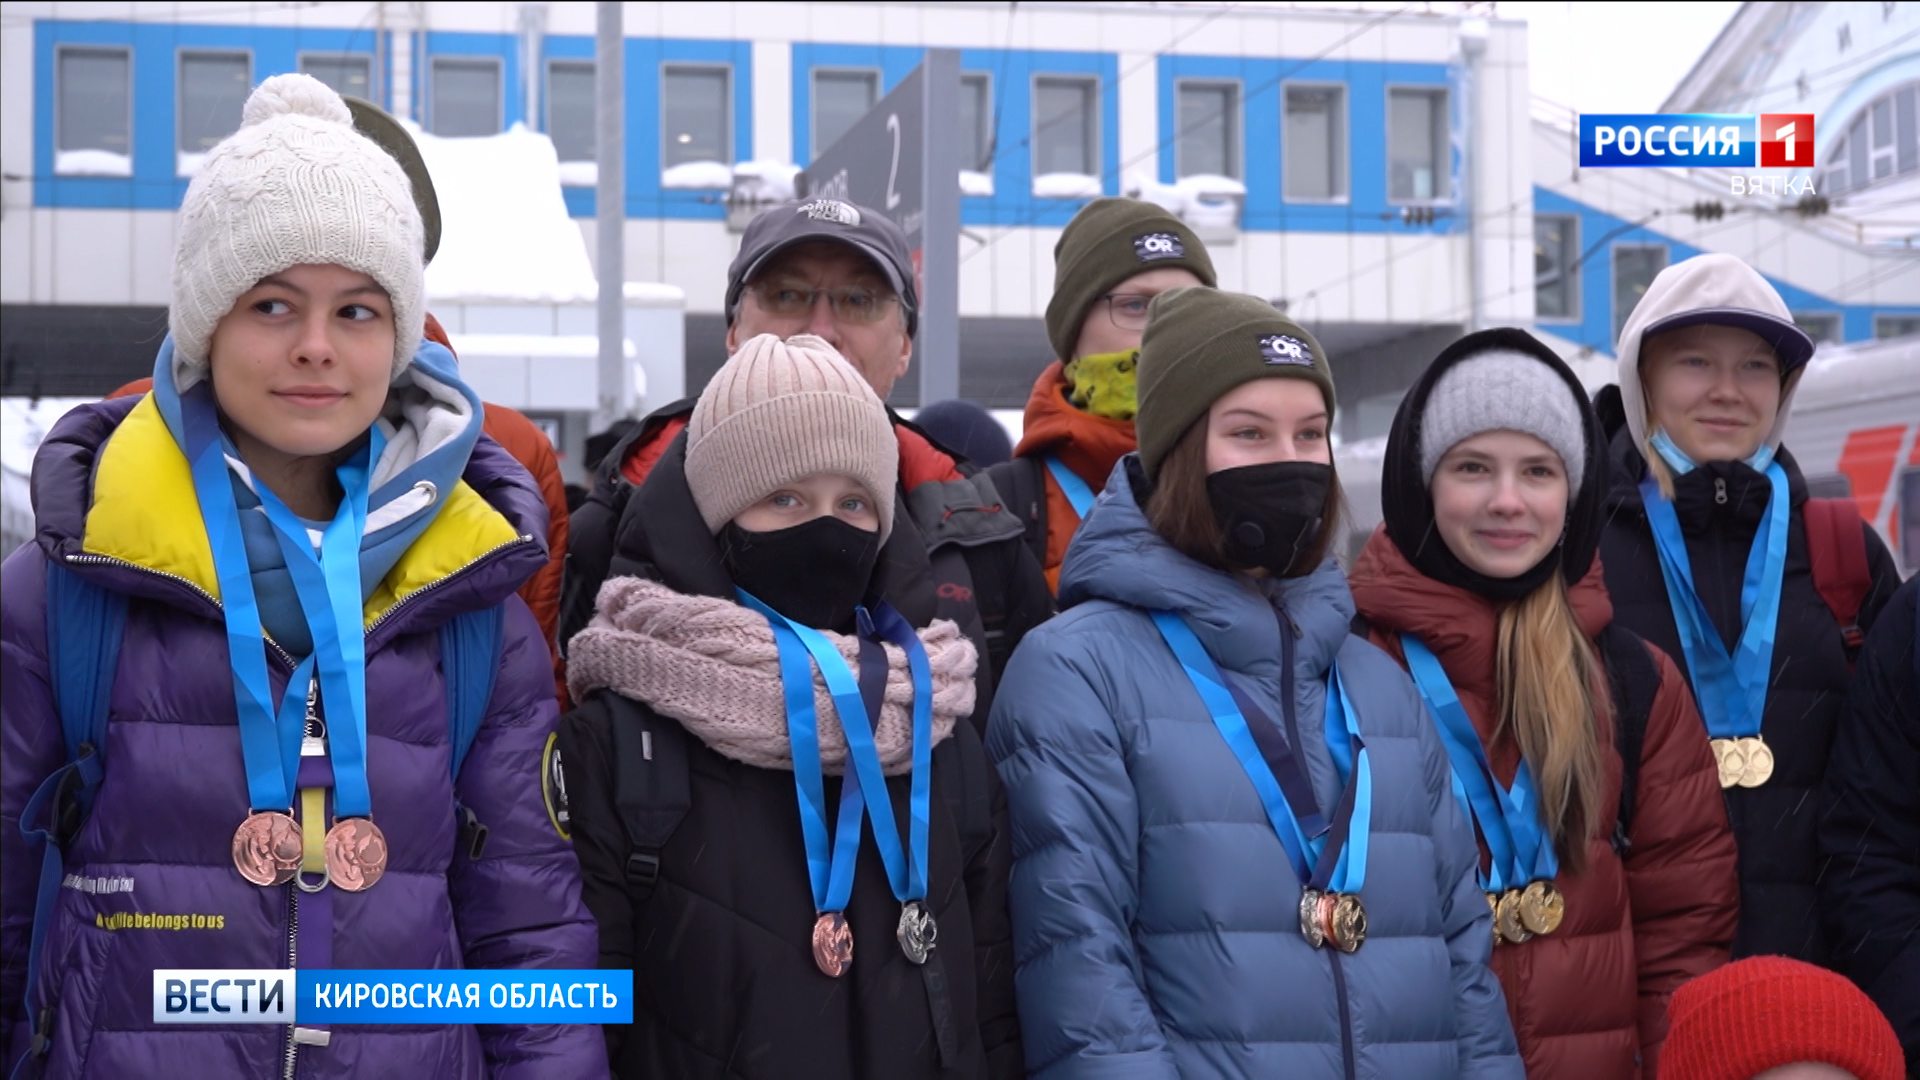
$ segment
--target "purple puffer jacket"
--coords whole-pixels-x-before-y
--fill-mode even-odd
[[[55,426],[34,465],[38,541],[6,559],[0,578],[4,683],[0,683],[0,875],[4,925],[2,1068],[28,1046],[22,994],[40,858],[18,831],[24,802],[66,756],[46,662],[45,559],[64,556],[75,573],[132,598],[111,702],[103,784],[92,813],[71,847],[39,978],[58,1003],[45,1077],[577,1078],[608,1075],[598,1026],[337,1026],[328,1046],[294,1045],[289,1027],[154,1025],[150,973],[157,968],[287,968],[295,886],[257,888],[238,876],[230,855],[232,833],[249,809],[223,621],[209,587],[212,571],[183,459],[147,399],[125,399],[79,408]],[[546,812],[541,782],[542,749],[558,723],[548,650],[515,588],[545,563],[543,501],[532,480],[502,449],[484,438],[471,456],[463,480],[374,595],[387,608],[366,633],[369,779],[374,811],[391,847],[387,875],[365,893],[332,892],[334,968],[595,968],[598,932],[581,900],[578,862]],[[508,603],[504,656],[488,711],[456,784],[450,774],[449,726],[437,630],[454,613]],[[455,795],[490,832],[480,861],[456,852]],[[112,918],[130,913],[177,916],[166,930]],[[291,669],[271,648],[268,663],[277,696]]]

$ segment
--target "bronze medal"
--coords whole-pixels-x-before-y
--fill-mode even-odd
[[[1526,927],[1521,918],[1521,894],[1519,890],[1509,890],[1501,896],[1496,913],[1496,928],[1501,936],[1510,944],[1521,944],[1531,939],[1533,935]]]
[[[937,937],[937,926],[933,917],[920,900],[911,900],[903,906],[896,936],[907,959],[915,965],[924,965],[936,945]]]
[[[1353,954],[1364,942],[1368,927],[1364,904],[1359,896],[1351,894],[1339,894],[1334,905],[1332,919],[1334,933],[1329,940],[1345,953]]]
[[[1564,896],[1549,881],[1533,881],[1522,891],[1520,899],[1520,917],[1523,926],[1534,935],[1545,935],[1551,933],[1560,926],[1564,918],[1565,904]]]
[[[236,868],[244,879],[259,886],[281,886],[294,878],[302,858],[302,843],[299,825],[289,814],[277,812],[256,812],[249,815],[236,830],[232,844],[232,855]]]
[[[812,951],[817,967],[830,978],[840,978],[850,969],[853,956],[853,942],[849,927],[840,911],[818,914],[812,933]]]
[[[1720,786],[1725,790],[1738,785],[1746,769],[1746,755],[1743,740],[1727,739],[1715,739],[1712,743],[1717,761]]]
[[[1316,899],[1316,923],[1320,936],[1327,947],[1338,947],[1334,919],[1334,915],[1338,900],[1338,895],[1331,892],[1323,892]]]
[[[1737,781],[1739,786],[1746,788],[1754,788],[1765,784],[1773,774],[1775,761],[1771,750],[1759,736],[1741,740],[1744,752],[1744,767]]]
[[[333,885],[349,892],[363,891],[376,883],[384,873],[388,858],[388,846],[381,829],[368,818],[352,817],[338,820],[325,836],[325,860],[329,879]]]
[[[1310,947],[1317,949],[1325,945],[1325,938],[1320,928],[1318,913],[1318,906],[1322,893],[1312,888],[1303,888],[1298,910],[1301,934]]]

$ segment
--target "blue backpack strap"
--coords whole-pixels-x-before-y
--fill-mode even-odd
[[[450,725],[451,771],[456,780],[481,725],[493,691],[503,647],[505,605],[500,605],[455,616],[441,627],[440,637]],[[487,838],[487,829],[469,808],[455,804],[470,859],[479,859]]]
[[[84,822],[102,780],[109,705],[127,613],[127,597],[86,582],[55,560],[46,563],[46,633],[51,684],[67,750],[67,763],[44,780],[23,808],[19,825],[24,836],[44,849],[28,955],[26,999],[32,1033],[29,1057],[44,1057],[49,1048],[55,1010],[39,984],[42,947],[57,905],[58,892],[64,876],[64,851]]]

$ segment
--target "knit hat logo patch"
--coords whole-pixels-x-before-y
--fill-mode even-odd
[[[828,221],[851,227],[857,227],[861,220],[860,212],[852,205],[842,201],[830,199],[818,199],[798,206],[798,212],[803,213],[813,220]]]
[[[1258,344],[1266,363],[1270,365],[1292,365],[1312,368],[1314,361],[1310,347],[1298,338],[1283,334],[1259,336]]]
[[[1140,235],[1134,238],[1133,243],[1137,259],[1141,262],[1150,262],[1164,259],[1176,259],[1185,257],[1184,243],[1178,235],[1170,232],[1153,232]]]

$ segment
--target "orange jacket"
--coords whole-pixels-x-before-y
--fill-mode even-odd
[[[1653,648],[1661,682],[1647,720],[1629,846],[1623,859],[1611,845],[1623,771],[1610,719],[1603,717],[1597,734],[1603,759],[1601,812],[1587,843],[1587,868],[1577,876],[1562,868],[1554,883],[1566,900],[1565,921],[1552,935],[1494,949],[1491,965],[1501,983],[1528,1075],[1563,1080],[1652,1080],[1666,1032],[1668,999],[1680,983],[1727,963],[1738,914],[1735,844],[1718,784],[1716,764],[1684,678],[1670,658]],[[1500,783],[1511,785],[1521,757],[1512,739],[1495,733],[1496,604],[1476,594],[1432,580],[1413,566],[1380,528],[1374,533],[1348,576],[1357,608],[1370,624],[1370,640],[1406,666],[1399,634],[1413,633],[1439,658],[1486,751]],[[1614,611],[1597,561],[1568,594],[1582,632],[1592,638],[1612,621]]]
[[[1068,385],[1063,363],[1056,360],[1040,374],[1025,408],[1023,433],[1014,457],[1036,459],[1053,454],[1098,495],[1119,459],[1138,448],[1134,422],[1097,416],[1073,405],[1066,397]],[[1047,541],[1043,567],[1050,590],[1057,593],[1062,562],[1080,521],[1065,493],[1048,471],[1043,480],[1046,496]]]
[[[559,465],[549,438],[526,417],[509,407],[486,403],[484,407],[483,430],[529,470],[539,484],[549,515],[548,536],[549,564],[535,575],[518,591],[537,619],[552,654],[556,688],[563,711],[567,706],[564,671],[557,640],[562,572],[568,539],[569,515]],[[134,380],[106,396],[114,398],[144,394],[152,389],[151,377]],[[452,346],[442,326],[430,313],[426,319],[426,337],[452,350]]]

